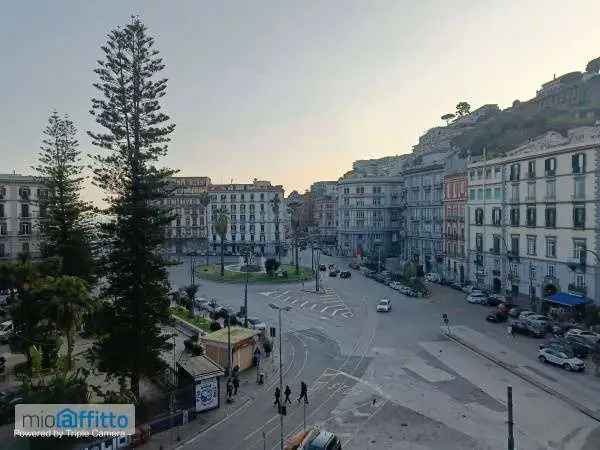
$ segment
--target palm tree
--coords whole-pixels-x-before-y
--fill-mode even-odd
[[[215,226],[215,229],[220,238],[221,254],[221,259],[220,266],[221,264],[220,272],[221,276],[224,277],[224,243],[227,232],[228,222],[228,218],[227,211],[221,208],[222,209],[217,210],[217,218]]]
[[[205,211],[204,210],[206,219],[208,215],[208,214],[206,209],[210,202],[210,198],[208,193],[206,192],[202,192],[199,197],[200,204],[202,205]],[[208,234],[209,230],[207,228],[206,233],[207,233],[204,239],[205,246],[206,250],[206,265],[209,266],[209,255]]]
[[[75,332],[81,325],[84,314],[90,311],[92,306],[87,284],[83,279],[72,276],[61,276],[56,278],[48,277],[42,288],[45,292],[49,300],[50,318],[65,337],[67,341],[67,347],[66,370],[70,370],[72,366],[72,357],[74,345]]]

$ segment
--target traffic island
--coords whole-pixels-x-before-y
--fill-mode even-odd
[[[264,272],[249,272],[225,270],[223,276],[221,276],[220,264],[215,265],[203,266],[198,268],[196,273],[198,277],[205,280],[229,283],[244,283],[246,282],[254,284],[270,284],[293,283],[311,280],[314,276],[310,268],[300,267],[298,275],[294,265],[283,265],[273,274],[268,274]]]

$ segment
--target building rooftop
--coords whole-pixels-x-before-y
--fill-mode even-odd
[[[224,373],[224,369],[207,356],[197,356],[193,357],[185,358],[178,363],[180,367],[193,377],[206,376],[222,376]]]
[[[251,329],[234,326],[235,327],[230,327],[231,343],[233,345],[260,334],[260,331]],[[220,330],[210,333],[200,338],[204,341],[209,341],[223,343],[228,343],[228,331],[226,326]]]

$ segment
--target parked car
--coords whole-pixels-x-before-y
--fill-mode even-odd
[[[335,270],[331,270],[329,273],[330,278],[331,277],[335,277],[337,276],[337,272]]]
[[[496,296],[492,295],[486,297],[485,302],[484,304],[488,306],[497,306],[501,303],[502,303],[500,299]]]
[[[541,348],[538,352],[540,361],[546,363],[546,362],[558,365],[569,371],[582,371],[585,369],[585,365],[583,361],[575,356],[573,353],[559,350],[550,347],[548,348]]]
[[[594,344],[598,342],[600,339],[600,335],[591,331],[578,329],[579,328],[575,328],[568,330],[565,335],[565,337],[574,336],[580,336],[584,338],[590,342]]]
[[[7,343],[14,331],[14,328],[12,320],[9,320],[4,322],[0,324],[0,343]]]
[[[458,282],[454,282],[450,284],[450,286],[451,288],[457,290],[462,291],[463,285],[460,283]]]
[[[414,297],[418,296],[417,295],[416,291],[406,286],[400,286],[400,287],[398,290],[403,294],[407,296]]]
[[[496,323],[508,321],[507,320],[507,315],[502,313],[494,312],[495,313],[488,314],[486,317],[486,321],[493,322],[498,322]]]
[[[462,286],[461,290],[466,293],[469,294],[474,290],[474,287],[470,284],[466,284]]]
[[[356,270],[360,268],[359,264],[355,262],[351,262],[350,264],[349,262],[349,266],[351,269],[355,269]]]
[[[593,352],[595,345],[591,343],[583,337],[577,336],[569,336],[562,339],[568,343],[577,357],[582,358],[586,358],[589,354]]]
[[[528,317],[536,314],[535,312],[528,310],[524,310],[520,312],[518,318],[521,319],[525,319]]]
[[[319,265],[319,270],[321,271],[325,271],[327,270],[326,265],[322,264]]]
[[[546,333],[545,327],[541,327],[532,322],[528,322],[523,319],[515,319],[511,321],[512,331],[518,333],[523,334],[530,335],[534,337],[544,337]]]
[[[396,281],[392,281],[388,283],[388,285],[389,287],[395,290],[399,290],[402,285],[398,282]]]
[[[510,307],[508,310],[508,315],[514,318],[518,318],[518,317],[522,310],[522,308],[518,307]]]
[[[436,283],[439,283],[441,280],[441,278],[439,274],[435,273],[428,273],[424,275],[425,280]]]
[[[340,278],[350,278],[351,276],[351,272],[349,271],[343,271],[341,272],[340,273]]]
[[[549,318],[543,315],[538,314],[534,314],[526,317],[525,321],[526,320],[542,327],[543,327],[549,331],[553,330],[552,329]]]
[[[484,294],[480,293],[474,293],[467,296],[467,302],[474,304],[484,304],[486,300],[486,296]]]
[[[254,317],[248,317],[248,327],[252,329],[262,331],[266,330],[267,326],[263,321],[258,318]]]
[[[391,303],[389,299],[381,299],[378,303],[376,308],[377,312],[389,312],[391,309]]]

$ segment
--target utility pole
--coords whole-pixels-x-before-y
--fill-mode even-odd
[[[227,372],[227,376],[230,376],[231,374],[232,355],[231,354],[231,339],[230,326],[230,322],[229,311],[225,310],[227,311],[226,315],[227,327],[228,349],[228,355]]]
[[[318,294],[319,290],[319,286],[320,268],[320,248],[316,247],[315,272],[315,290]]]
[[[508,415],[508,450],[514,450],[513,417],[513,411],[512,390],[512,386],[507,386],[507,393]]]

